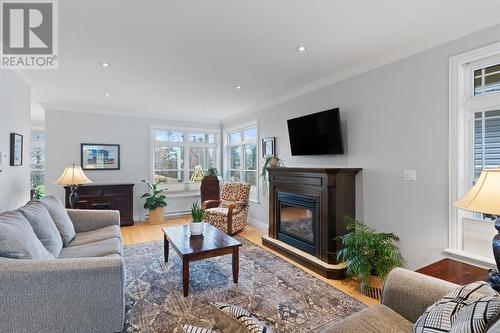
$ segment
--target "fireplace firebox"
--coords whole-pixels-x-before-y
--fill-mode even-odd
[[[343,277],[345,269],[336,259],[336,255],[341,246],[338,236],[345,234],[345,216],[355,217],[355,191],[356,174],[362,169],[348,168],[268,168],[270,185],[269,190],[269,235],[262,238],[263,244],[285,255],[324,276],[338,279]]]
[[[314,196],[285,192],[277,192],[278,203],[277,218],[278,239],[310,254],[316,255],[317,229],[317,225],[319,218],[317,208],[317,203],[318,197]]]

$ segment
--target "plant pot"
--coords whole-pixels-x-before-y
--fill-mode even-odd
[[[361,282],[359,286],[362,293],[367,296],[376,299],[380,299],[381,297],[383,286],[384,281],[385,280],[380,277],[376,276],[370,276],[369,278],[370,286],[372,287],[368,288],[364,283]]]
[[[204,222],[193,222],[191,221],[189,225],[189,229],[192,236],[201,235],[203,234],[204,228]]]
[[[277,158],[273,158],[269,160],[268,166],[271,167],[278,167],[279,163],[279,160]]]
[[[164,209],[163,207],[159,207],[157,208],[149,211],[149,215],[147,223],[150,224],[163,224],[164,222]]]

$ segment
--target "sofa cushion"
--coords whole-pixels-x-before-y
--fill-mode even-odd
[[[368,332],[391,333],[397,333],[412,332],[412,323],[385,305],[377,304],[368,307],[344,319],[333,322],[313,331],[313,332],[328,333],[351,333]]]
[[[51,216],[54,221],[63,241],[63,245],[66,246],[75,238],[75,231],[74,226],[66,210],[62,204],[57,197],[53,196],[47,196],[40,200],[40,201],[48,210]]]
[[[89,231],[88,232],[76,233],[75,238],[68,245],[68,247],[76,246],[94,243],[100,241],[111,238],[116,238],[120,239],[121,235],[119,226],[114,225]]]
[[[0,257],[15,259],[38,259],[43,260],[54,259],[54,256],[48,251],[37,237],[33,229],[28,221],[20,211],[14,211],[10,212],[7,212],[0,215]]]
[[[241,333],[273,333],[269,328],[252,316],[250,312],[238,306],[229,304],[219,303],[214,303],[215,310],[215,320],[217,324],[217,328],[222,332]]]
[[[67,258],[75,258],[98,257],[102,257],[115,254],[122,255],[122,249],[120,239],[116,238],[110,238],[108,239],[92,243],[76,246],[72,246],[64,248],[62,250],[59,257],[60,259]]]
[[[485,332],[487,326],[491,320],[495,319],[500,311],[500,295],[487,283],[483,281],[479,281],[467,285],[458,287],[430,306],[428,308],[417,321],[414,326],[414,332],[421,333],[442,331],[443,332],[469,332],[476,333]]]
[[[62,250],[63,245],[61,237],[57,228],[48,211],[44,205],[36,201],[31,201],[26,205],[18,209],[24,216],[27,219],[36,235],[41,242],[52,255],[57,258]]]

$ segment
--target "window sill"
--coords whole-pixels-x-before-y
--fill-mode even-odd
[[[198,191],[167,191],[166,196],[168,198],[187,197],[200,196],[200,192]]]
[[[478,266],[489,269],[490,268],[496,268],[496,263],[494,259],[487,257],[466,252],[462,251],[455,250],[447,248],[443,251],[452,257],[456,258],[465,262]]]

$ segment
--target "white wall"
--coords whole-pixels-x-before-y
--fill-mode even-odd
[[[134,183],[134,219],[145,219],[145,212],[143,208],[143,200],[139,198],[147,189],[141,180],[150,178],[150,131],[151,125],[159,125],[181,127],[220,128],[219,124],[201,124],[112,115],[46,110],[45,117],[46,143],[46,175],[45,179],[47,193],[56,195],[64,201],[64,191],[62,187],[54,184],[66,166],[74,163],[80,166],[80,143],[120,144],[121,162],[121,169],[116,171],[85,171],[86,175],[95,183]],[[193,202],[199,200],[199,196],[177,198],[168,198],[166,212],[169,213],[188,210]]]
[[[277,136],[277,155],[285,161],[286,166],[360,167],[364,169],[358,178],[360,186],[357,195],[357,216],[370,226],[381,231],[391,231],[400,236],[403,255],[407,259],[409,268],[418,268],[441,258],[443,249],[447,247],[448,227],[448,61],[451,56],[495,42],[500,40],[500,25],[443,45],[275,106],[224,124],[223,129],[241,122],[257,118],[261,137]],[[291,156],[287,130],[286,120],[310,113],[322,111],[337,106],[341,108],[347,148],[346,155],[315,156],[307,157]],[[252,204],[251,211],[252,218],[268,223],[268,199],[261,197],[261,204]],[[403,169],[417,169],[417,181],[403,182]]]
[[[14,73],[9,70],[0,70],[0,150],[2,163],[0,165],[0,212],[17,208],[25,204],[30,198],[30,179],[29,160],[30,130],[30,88]],[[22,134],[24,139],[23,162],[23,166],[10,166],[10,133],[14,133]]]

